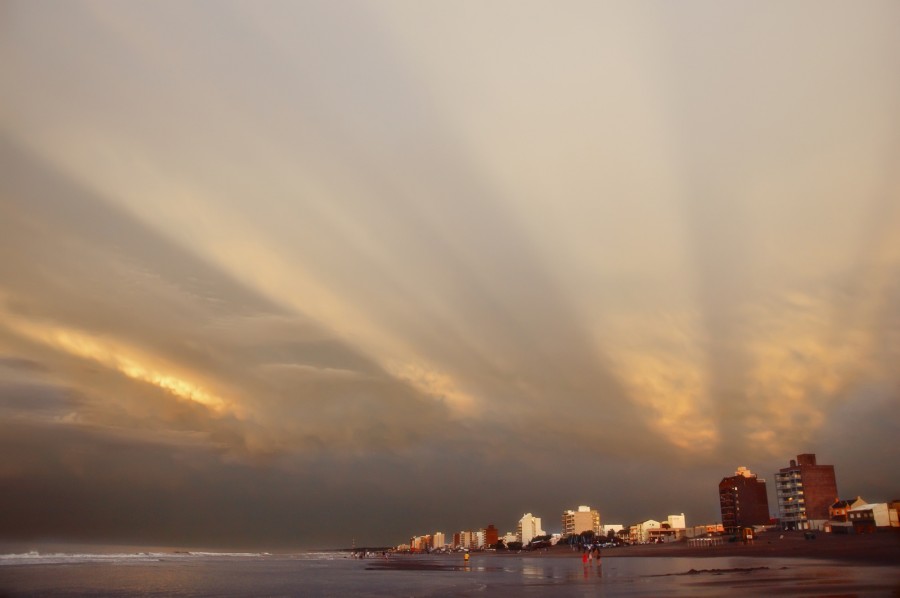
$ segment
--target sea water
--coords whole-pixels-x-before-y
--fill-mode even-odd
[[[818,595],[895,596],[900,592],[900,567],[866,566],[815,560],[735,557],[721,558],[610,557],[584,566],[579,558],[556,558],[474,555],[467,564],[461,555],[380,557],[359,560],[340,552],[309,552],[290,554],[271,554],[263,552],[153,551],[125,552],[25,552],[0,555],[0,596],[355,596],[366,597],[423,596],[634,596],[757,596],[763,593]]]

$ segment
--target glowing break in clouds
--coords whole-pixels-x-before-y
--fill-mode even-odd
[[[451,377],[417,363],[407,362],[397,362],[388,365],[388,371],[397,378],[410,384],[427,396],[435,397],[441,400],[455,413],[459,415],[472,415],[476,400],[470,395],[460,390],[457,385]]]
[[[108,341],[75,329],[58,326],[44,325],[13,318],[9,318],[6,325],[16,333],[24,337],[76,357],[89,360],[123,374],[129,378],[155,386],[181,399],[200,404],[217,414],[236,411],[235,405],[182,377],[150,364],[153,360],[138,351],[119,342]]]
[[[703,358],[697,345],[686,342],[682,351],[663,351],[650,345],[632,348],[623,347],[610,350],[611,358],[616,365],[623,383],[629,391],[635,402],[647,411],[652,428],[673,446],[688,453],[701,453],[715,449],[720,441],[719,432],[710,413],[710,401],[708,395],[708,380],[705,372],[700,366]]]

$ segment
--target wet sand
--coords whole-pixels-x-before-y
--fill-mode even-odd
[[[682,542],[667,545],[639,546],[605,550],[602,560],[582,564],[580,553],[563,546],[535,552],[475,552],[467,563],[459,553],[427,555],[398,555],[365,563],[365,570],[376,575],[386,574],[422,576],[423,588],[436,576],[459,576],[472,579],[490,596],[521,596],[542,595],[575,596],[602,595],[646,598],[662,596],[699,598],[724,596],[739,597],[812,595],[817,596],[900,596],[900,561],[896,560],[896,536],[862,538],[851,544],[840,542],[849,538],[841,537],[810,547],[800,542],[818,542],[786,534],[779,544],[728,545],[707,549],[695,549]]]
[[[544,552],[500,553],[474,553],[467,564],[461,554],[392,555],[388,558],[352,559],[341,553],[227,555],[214,553],[179,553],[161,557],[144,553],[109,555],[52,555],[30,564],[17,564],[13,558],[0,565],[0,596],[66,597],[179,596],[355,596],[362,598],[465,596],[540,596],[581,597],[602,595],[632,598],[699,598],[815,595],[865,597],[900,596],[900,564],[876,565],[874,560],[851,560],[856,557],[892,558],[895,537],[862,539],[852,545],[823,543],[815,548],[804,547],[802,536],[795,543],[790,536],[772,550],[728,556],[724,553],[745,547],[726,546],[721,550],[711,549],[694,556],[686,543],[633,547],[606,551],[601,563],[582,564],[580,554],[564,546]],[[850,563],[824,559],[823,553],[853,547]],[[814,558],[802,558],[800,552],[812,550]]]

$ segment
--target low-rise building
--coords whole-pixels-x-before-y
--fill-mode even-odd
[[[686,519],[684,513],[681,513],[676,515],[668,515],[667,519],[667,523],[670,528],[678,530],[679,529],[683,530],[686,529]]]
[[[645,543],[650,542],[650,534],[651,530],[660,529],[662,524],[658,521],[650,519],[630,526],[629,531],[629,541],[636,544]]]
[[[848,522],[848,514],[850,509],[867,504],[859,495],[855,499],[841,500],[835,501],[829,508],[829,519],[834,522]]]
[[[622,531],[625,527],[621,524],[610,524],[606,525],[603,525],[601,529],[601,534],[605,537],[609,537],[611,531],[613,535],[615,535]]]
[[[648,531],[648,541],[652,543],[660,543],[673,542],[681,539],[685,537],[685,529],[672,529],[663,524],[663,527],[656,529],[652,529]]]
[[[866,504],[851,508],[848,512],[848,520],[852,525],[855,533],[873,533],[879,528],[884,528],[897,527],[900,523],[898,523],[898,515],[897,510],[889,508],[888,503],[874,503],[872,504]]]
[[[697,525],[686,529],[686,537],[691,538],[696,538],[713,535],[716,535],[724,533],[724,526],[720,523],[714,523],[716,524]]]

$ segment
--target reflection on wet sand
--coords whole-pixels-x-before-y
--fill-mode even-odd
[[[843,564],[813,559],[723,558],[618,558],[605,560],[601,563],[582,564],[580,560],[525,557],[513,559],[487,557],[473,559],[468,566],[453,558],[420,556],[395,558],[385,562],[373,562],[366,570],[423,571],[461,572],[471,575],[487,587],[500,590],[516,588],[519,594],[539,593],[548,586],[554,586],[554,592],[563,594],[576,593],[587,584],[601,587],[612,595],[631,596],[654,596],[663,594],[675,596],[717,596],[726,591],[732,596],[746,596],[764,593],[779,595],[790,594],[875,596],[896,593],[900,590],[900,566],[863,566],[851,563]]]

